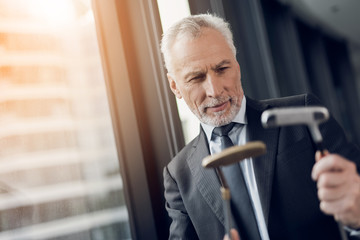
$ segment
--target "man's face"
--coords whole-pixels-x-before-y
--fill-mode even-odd
[[[240,67],[227,43],[225,39],[218,31],[208,28],[204,28],[200,37],[193,39],[183,38],[176,42],[171,51],[173,72],[168,73],[168,78],[171,89],[178,99],[183,98],[188,106],[201,122],[214,126],[221,126],[229,123],[234,119],[240,108],[243,95],[243,90],[241,84],[241,78]]]

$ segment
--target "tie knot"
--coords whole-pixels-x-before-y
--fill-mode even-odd
[[[219,137],[226,136],[228,136],[228,134],[231,130],[235,124],[236,123],[232,122],[228,124],[220,127],[215,127],[213,131],[213,134]]]

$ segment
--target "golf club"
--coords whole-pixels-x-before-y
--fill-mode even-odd
[[[220,167],[229,165],[235,163],[239,162],[247,158],[260,156],[266,153],[266,145],[260,141],[254,142],[248,142],[247,144],[240,146],[234,146],[226,149],[219,153],[207,156],[203,160],[201,165],[205,168],[214,168],[219,176],[221,184],[221,188],[220,188],[224,204],[224,208],[226,223],[226,231],[228,234],[230,240],[231,240],[231,232],[230,234],[231,226],[231,210],[230,201],[231,197],[230,190],[226,181],[223,173]]]
[[[261,118],[262,123],[265,128],[285,126],[294,125],[307,125],[310,132],[313,140],[321,154],[324,155],[323,139],[321,133],[319,129],[319,125],[324,122],[328,120],[329,116],[328,110],[324,107],[317,107],[299,107],[277,108],[271,109],[263,112]],[[342,240],[346,240],[348,239],[343,226],[342,222],[337,222],[339,228],[340,234]]]

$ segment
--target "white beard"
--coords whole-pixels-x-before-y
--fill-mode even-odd
[[[214,98],[201,105],[199,108],[200,112],[196,112],[192,110],[193,112],[198,118],[201,122],[206,124],[209,125],[217,127],[225,125],[230,123],[235,117],[239,111],[240,109],[240,104],[238,104],[238,99],[240,99],[236,96],[231,96],[233,97],[224,97]],[[222,111],[216,112],[211,116],[205,112],[206,108],[211,107],[222,104],[223,103],[227,101],[230,101],[231,106],[230,107],[230,112],[227,108]]]

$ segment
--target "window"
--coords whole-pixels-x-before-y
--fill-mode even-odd
[[[128,212],[125,204],[122,179],[120,174],[116,148],[96,35],[92,8],[89,0],[16,0],[8,1],[0,0],[0,7],[0,181],[0,239],[130,239],[130,233]]]
[[[190,15],[189,4],[187,0],[183,0],[174,2],[163,0],[157,0],[161,19],[162,27],[163,31],[165,31],[174,23],[182,18]],[[181,121],[184,136],[185,140],[185,143],[189,143],[192,139],[198,135],[199,131],[200,122],[187,106],[183,99],[176,99],[177,103],[178,110]]]

